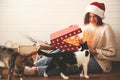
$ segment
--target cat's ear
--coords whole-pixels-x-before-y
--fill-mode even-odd
[[[87,41],[85,41],[84,44],[85,45],[87,46]]]
[[[87,41],[85,41],[85,44],[87,44]]]

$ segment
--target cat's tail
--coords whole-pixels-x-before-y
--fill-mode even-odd
[[[40,50],[40,49],[37,51],[38,55],[43,55],[48,57],[52,57],[56,54],[50,54]]]

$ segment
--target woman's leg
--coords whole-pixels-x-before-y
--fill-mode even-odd
[[[43,57],[39,59],[39,60],[34,63],[36,66],[43,66],[47,65],[49,61],[51,61],[52,58],[51,57],[41,56]]]
[[[38,76],[43,76],[43,74],[45,71],[47,67],[48,66],[40,66],[36,69],[38,69]],[[48,74],[49,76],[54,75],[58,75],[59,74],[59,70],[57,66],[56,68],[55,68],[52,70],[48,72]]]
[[[52,59],[52,57],[48,57],[44,56],[43,57],[39,59],[39,60],[34,63],[36,66],[44,66],[48,64]],[[61,52],[61,50],[57,49],[50,52],[52,54]]]
[[[88,73],[100,73],[104,71],[102,69],[93,56],[92,57],[91,55],[90,60],[88,64]]]
[[[44,71],[46,70],[47,66],[50,62],[52,59],[52,57],[50,57],[42,56],[44,57],[40,59],[34,64],[37,66],[38,76],[43,76]],[[55,75],[59,74],[59,69],[57,68],[54,69],[48,72],[48,75]],[[61,52],[61,50],[57,49],[50,52],[50,54],[52,54]]]
[[[43,76],[43,74],[45,71],[47,67],[48,66],[39,66],[37,67],[38,75],[39,76]]]
[[[101,73],[103,71],[97,62],[92,55],[90,58],[90,60],[88,64],[88,73]],[[73,74],[81,72],[81,70],[84,68],[81,67],[80,69],[75,65],[71,66],[70,65],[66,71],[67,74]]]
[[[31,67],[27,67],[26,65],[24,72],[25,75],[33,75],[37,73],[38,73],[39,76],[41,76],[46,69],[48,64],[48,62],[49,64],[52,59],[52,57],[48,57],[44,56],[43,57],[39,59],[39,60],[34,62],[34,65],[36,66]],[[51,53],[58,53],[62,50],[57,49],[50,52]],[[56,69],[50,72],[48,73],[50,74],[54,74],[52,73],[57,74],[58,71],[57,69],[57,72],[55,71]]]

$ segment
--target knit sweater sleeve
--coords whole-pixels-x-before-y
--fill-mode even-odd
[[[96,49],[97,55],[97,57],[101,59],[110,59],[115,56],[116,52],[116,45],[115,36],[113,31],[111,27],[109,26],[107,26],[104,33],[103,37],[105,41],[104,46],[100,47],[102,48],[98,48]]]

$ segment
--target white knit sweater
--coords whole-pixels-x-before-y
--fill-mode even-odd
[[[109,24],[105,24],[101,26],[94,27],[92,24],[89,24],[85,26],[84,27],[82,40],[85,41],[87,41],[89,47],[91,47],[91,48],[96,50],[97,54],[93,54],[94,57],[99,64],[105,73],[106,72],[110,72],[112,68],[111,62],[111,58],[113,58],[115,56],[116,52],[116,45],[115,36],[113,31],[110,25]]]

